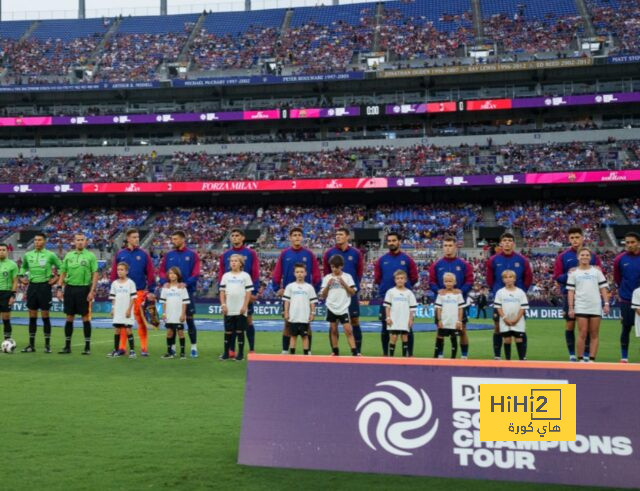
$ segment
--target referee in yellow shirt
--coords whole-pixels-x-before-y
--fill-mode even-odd
[[[83,323],[85,340],[85,348],[82,355],[90,355],[91,326],[90,317],[90,307],[95,297],[96,288],[98,277],[98,265],[96,256],[86,249],[87,239],[83,233],[76,233],[74,237],[74,250],[67,253],[62,262],[61,273],[59,280],[59,288],[64,287],[63,299],[64,303],[64,311],[66,315],[65,332],[65,348],[58,353],[63,354],[71,354],[71,340],[73,332],[73,323],[76,315],[81,315]]]

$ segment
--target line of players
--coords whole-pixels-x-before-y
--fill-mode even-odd
[[[3,318],[5,339],[11,336],[10,310],[15,299],[18,277],[27,286],[27,307],[29,311],[29,344],[22,352],[34,352],[38,309],[44,322],[45,352],[50,352],[51,325],[49,318],[52,285],[57,285],[66,316],[64,354],[69,353],[74,316],[82,316],[85,339],[85,354],[90,354],[91,325],[90,310],[97,282],[97,260],[86,248],[86,238],[82,233],[74,235],[74,249],[61,261],[45,247],[46,235],[36,234],[33,250],[25,253],[20,270],[9,258],[6,245],[0,243],[0,310]],[[311,315],[316,310],[310,305],[309,323],[292,322],[291,296],[286,294],[286,287],[298,282],[295,271],[304,265],[304,280],[323,296],[329,308],[331,350],[337,355],[337,324],[343,324],[353,354],[359,354],[362,346],[359,303],[357,297],[364,268],[364,259],[360,251],[349,244],[350,232],[345,228],[336,229],[335,245],[323,254],[324,281],[314,253],[303,246],[303,230],[295,226],[289,232],[290,246],[281,252],[272,275],[273,287],[283,299],[285,319],[282,340],[282,353],[290,353],[292,334],[303,334],[303,348],[309,353],[312,344]],[[594,360],[597,349],[597,331],[602,313],[608,313],[608,285],[603,284],[600,259],[585,247],[582,229],[572,227],[568,232],[570,247],[557,256],[553,275],[565,295],[566,342],[571,362],[576,360],[575,324],[579,327],[578,354]],[[225,349],[222,358],[239,356],[234,351],[236,340],[243,346],[245,332],[251,352],[255,345],[252,304],[256,300],[259,284],[259,261],[256,252],[246,246],[243,230],[233,229],[230,235],[232,247],[220,257],[219,277],[225,323]],[[486,280],[495,299],[493,345],[495,358],[500,359],[504,337],[506,357],[510,356],[510,338],[515,338],[521,357],[526,353],[527,337],[524,327],[524,312],[528,304],[522,299],[518,309],[512,310],[498,293],[501,289],[514,287],[524,293],[531,285],[533,277],[529,260],[515,250],[515,237],[506,232],[500,239],[500,251],[487,261]],[[437,336],[435,356],[442,356],[444,338],[452,339],[452,355],[456,357],[458,337],[462,356],[467,358],[469,347],[466,311],[457,299],[456,314],[451,307],[455,302],[447,296],[460,294],[466,307],[474,280],[471,264],[459,257],[454,237],[443,239],[443,257],[430,266],[430,287],[437,294],[436,309]],[[395,310],[387,294],[391,289],[402,290],[402,276],[409,291],[419,280],[416,262],[401,247],[401,236],[393,232],[386,235],[387,252],[376,262],[374,280],[384,301],[380,309],[382,353],[390,356],[397,336],[402,335],[404,355],[413,356],[413,300],[409,299],[407,321],[393,322]],[[113,357],[124,354],[128,344],[133,353],[133,345],[129,322],[136,318],[143,357],[148,355],[146,324],[142,307],[147,300],[155,301],[155,275],[151,257],[139,247],[139,232],[133,228],[126,233],[126,246],[114,256],[111,281],[120,281],[122,263],[127,266],[126,276],[136,285],[132,304],[125,309],[127,325],[114,318],[115,335]],[[187,248],[185,232],[177,231],[171,235],[173,249],[164,256],[158,271],[161,285],[186,291],[178,310],[177,320],[167,332],[168,355],[175,355],[175,336],[184,339],[183,322],[187,322],[192,357],[198,357],[193,298],[200,271],[200,260],[197,253]],[[627,362],[630,331],[640,318],[640,235],[631,231],[625,237],[625,250],[614,260],[614,279],[618,289],[621,311],[622,330],[620,340],[622,362]],[[245,286],[240,325],[228,308],[228,293],[223,282],[224,275],[239,269],[248,274],[252,287]],[[167,308],[169,297],[160,298]],[[175,279],[168,272],[173,268]],[[116,296],[112,287],[111,298]]]

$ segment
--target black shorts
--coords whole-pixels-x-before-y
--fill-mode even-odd
[[[590,314],[586,314],[576,313],[575,316],[577,318],[585,318],[589,319],[594,318],[599,318],[603,317],[600,315]]]
[[[9,302],[13,295],[12,291],[0,291],[0,313],[6,313],[11,311],[12,310],[10,306],[9,307]]]
[[[90,292],[91,288],[90,286],[76,286],[66,285],[64,293],[64,313],[67,315],[76,315],[85,316],[89,314],[90,306],[87,297]]]
[[[310,325],[309,327],[309,323],[289,323],[289,328],[290,336],[295,337],[299,335],[304,337],[308,336]]]
[[[456,329],[450,329],[442,328],[438,328],[437,331],[437,335],[443,337],[454,335],[456,334]]]
[[[634,309],[632,308],[630,303],[624,302],[620,302],[621,316],[621,322],[623,327],[628,328],[632,328],[635,323],[635,316],[636,314]]]
[[[175,331],[182,330],[184,330],[184,324],[182,323],[169,323],[165,324],[165,326],[166,329],[171,329]]]
[[[27,310],[37,310],[48,311],[51,309],[52,301],[52,288],[47,281],[43,283],[29,283],[26,294],[27,304]]]
[[[348,313],[340,315],[338,315],[327,309],[327,311],[326,320],[331,323],[335,323],[346,324],[350,323],[350,318]]]
[[[506,332],[501,333],[501,336],[504,338],[513,337],[518,338],[522,338],[524,337],[524,333],[511,330]]]
[[[247,327],[247,317],[243,315],[235,315],[231,316],[224,316],[224,325],[225,331],[245,331]]]
[[[388,331],[390,335],[409,335],[409,331],[401,330],[394,330],[392,329]]]
[[[132,329],[133,327],[133,325],[121,324],[113,324],[114,329],[115,328],[122,329]]]
[[[350,318],[359,318],[360,316],[360,305],[359,300],[357,294],[351,297],[351,303],[349,307],[349,311],[348,311]]]

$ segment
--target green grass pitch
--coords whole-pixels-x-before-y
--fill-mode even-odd
[[[108,359],[105,355],[112,347],[113,337],[110,330],[94,330],[93,354],[89,357],[80,356],[83,342],[81,328],[75,327],[72,356],[42,353],[42,330],[39,326],[36,354],[0,355],[0,400],[3,416],[1,440],[2,489],[139,489],[156,488],[283,489],[424,489],[433,486],[437,489],[474,490],[553,490],[567,487],[444,479],[244,467],[236,464],[243,401],[245,362],[219,362],[222,337],[220,332],[200,332],[200,359],[187,361],[159,359],[165,348],[163,331],[152,331],[150,338],[151,356],[147,359]],[[562,321],[529,321],[529,359],[567,360]],[[618,361],[619,322],[605,321],[602,327],[599,361]],[[487,331],[471,332],[471,358],[491,358],[491,333]],[[280,352],[280,334],[257,332],[258,352],[275,353]],[[416,338],[416,356],[433,356],[434,333],[417,333]],[[364,355],[379,355],[379,334],[365,334]],[[314,335],[314,354],[328,354],[327,333]],[[20,350],[27,341],[27,326],[14,326],[14,335]],[[52,348],[56,351],[62,346],[62,330],[54,327]],[[632,339],[631,360],[638,362],[638,340]],[[343,352],[347,353],[345,338],[341,336]]]

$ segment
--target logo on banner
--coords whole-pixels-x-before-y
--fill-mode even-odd
[[[429,397],[423,389],[417,390],[408,384],[398,381],[389,380],[376,384],[376,387],[391,387],[400,391],[403,396],[409,400],[408,404],[404,402],[393,392],[389,390],[378,390],[370,393],[362,398],[356,407],[355,412],[360,411],[359,424],[359,431],[363,440],[373,451],[378,449],[369,436],[369,428],[372,417],[377,416],[377,423],[374,434],[374,439],[380,447],[392,455],[403,456],[412,456],[411,450],[415,450],[426,445],[431,441],[438,429],[438,419],[436,419],[430,428],[426,429],[430,422],[432,415],[432,405]],[[404,437],[405,433],[414,432],[426,428],[424,433],[416,437]]]

